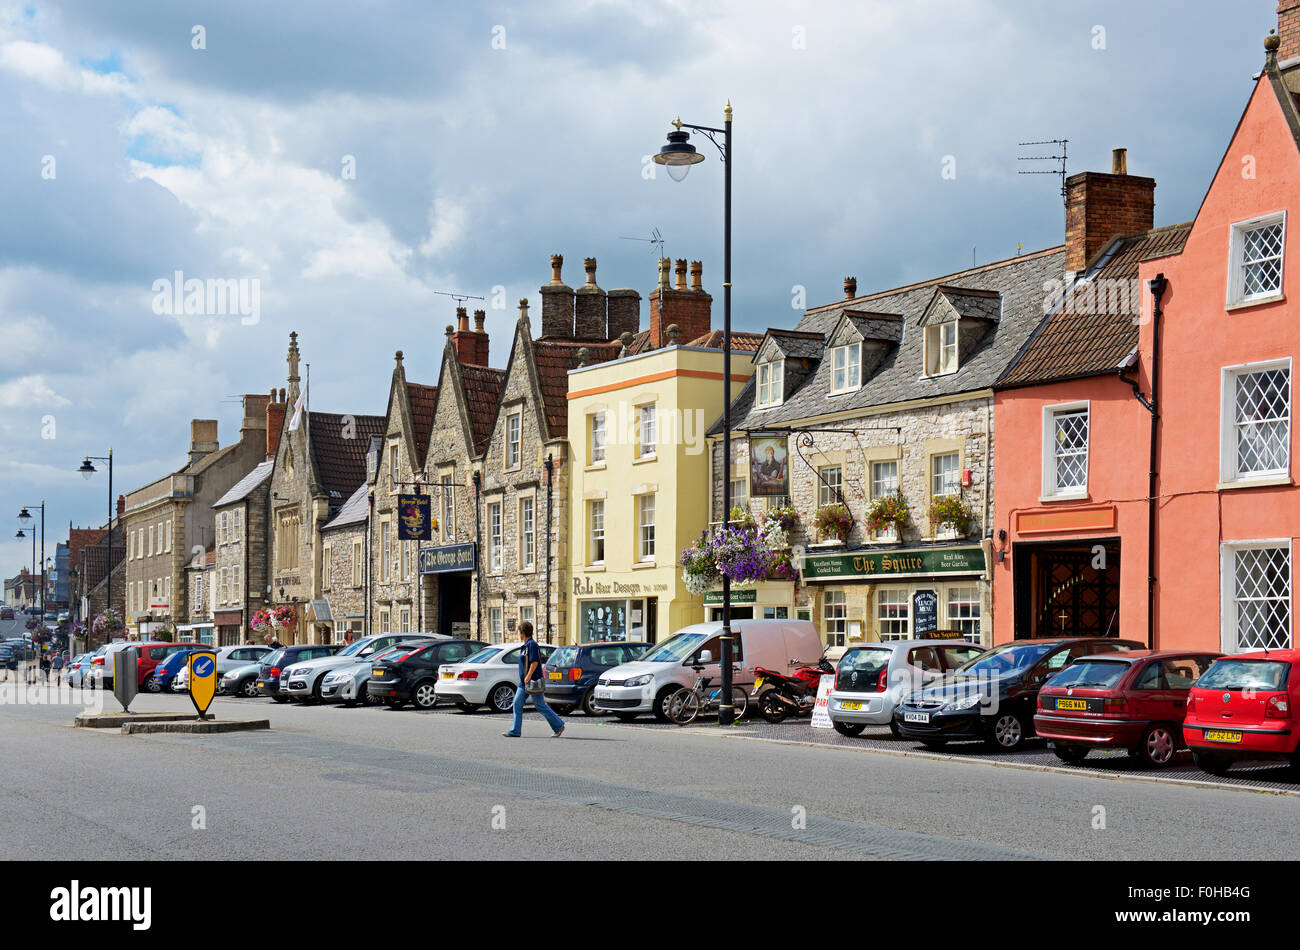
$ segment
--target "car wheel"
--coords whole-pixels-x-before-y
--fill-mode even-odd
[[[638,717],[638,713],[615,713],[616,718],[620,721],[626,723],[635,721]]]
[[[1081,762],[1086,758],[1090,751],[1089,747],[1070,744],[1063,744],[1057,743],[1052,751],[1061,761],[1071,764],[1077,764]]]
[[[1149,766],[1160,767],[1168,765],[1173,761],[1177,748],[1177,742],[1174,734],[1170,727],[1164,724],[1157,723],[1150,726],[1144,732],[1141,745],[1130,752]]]
[[[889,725],[891,735],[896,739],[902,739],[902,734],[899,725],[891,718]]]
[[[864,729],[864,724],[838,721],[834,721],[833,725],[836,731],[842,735],[849,737],[854,737],[860,735]]]
[[[436,707],[438,699],[433,682],[425,680],[416,684],[412,691],[412,700],[415,707],[420,710],[430,710]]]
[[[151,674],[146,681],[146,686],[149,692],[157,694],[157,693],[161,693],[162,689],[155,677]]]
[[[509,683],[500,683],[492,688],[489,695],[488,705],[491,710],[500,713],[511,712],[515,699],[516,687]]]
[[[652,711],[655,719],[661,722],[670,722],[667,706],[668,701],[682,688],[679,685],[673,684],[661,690],[655,699],[652,705]]]
[[[585,693],[581,703],[581,707],[584,714],[590,717],[595,717],[605,715],[603,711],[596,708],[594,704],[594,686]]]
[[[1211,775],[1218,776],[1226,775],[1232,764],[1231,758],[1211,753],[1205,753],[1193,750],[1194,761],[1198,768]]]
[[[258,696],[259,692],[255,680],[249,679],[243,683],[238,694],[248,698],[254,698]]]
[[[313,704],[320,704],[322,701],[323,679],[323,675],[317,678],[312,688],[308,703]]]
[[[371,696],[370,698],[367,684],[363,683],[358,687],[355,697],[352,701],[352,705],[361,705],[363,706],[371,704]]]
[[[988,734],[987,742],[992,748],[1002,751],[1014,751],[1022,747],[1025,737],[1025,726],[1019,714],[1012,712],[1000,712],[994,718]]]

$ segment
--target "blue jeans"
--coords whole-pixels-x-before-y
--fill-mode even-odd
[[[529,695],[521,684],[516,690],[513,706],[513,723],[510,731],[516,736],[521,735],[523,715],[525,703],[531,700],[536,708],[543,714],[553,731],[557,732],[565,726],[563,719],[550,708],[544,697],[544,693]]]

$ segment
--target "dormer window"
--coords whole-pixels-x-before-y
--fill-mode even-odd
[[[852,344],[836,347],[832,351],[832,366],[833,370],[832,389],[833,394],[848,392],[858,389],[861,384],[861,342],[856,342]]]
[[[926,327],[925,350],[925,367],[927,376],[938,376],[956,372],[958,368],[957,321],[949,321]]]
[[[757,407],[764,408],[780,405],[783,400],[783,361],[774,360],[768,362],[760,363],[757,369]]]

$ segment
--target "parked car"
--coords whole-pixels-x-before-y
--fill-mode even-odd
[[[588,717],[602,714],[593,706],[595,687],[600,675],[612,668],[641,659],[653,645],[647,642],[600,641],[559,647],[544,666],[544,692],[547,703],[559,714],[568,715],[580,706]]]
[[[271,647],[264,645],[251,645],[245,644],[224,646],[216,649],[218,683],[224,674],[234,669],[257,663],[264,657],[272,651]]]
[[[103,688],[111,690],[113,686],[113,670],[114,656],[125,649],[133,647],[138,649],[138,663],[137,667],[138,687],[142,689],[149,689],[149,678],[159,664],[177,652],[184,650],[204,649],[211,650],[211,647],[196,641],[176,643],[161,641],[123,641],[110,643],[102,656],[102,663],[93,664],[101,671],[102,675],[98,677]]]
[[[409,653],[416,646],[424,646],[437,641],[430,639],[407,641],[378,651],[365,660],[361,660],[351,665],[344,666],[326,673],[322,681],[322,702],[338,702],[349,708],[362,704],[378,703],[383,700],[371,695],[368,688],[374,664],[399,654]]]
[[[407,643],[387,652],[372,664],[370,678],[366,688],[370,695],[385,702],[393,709],[399,708],[409,701],[418,709],[425,710],[435,708],[439,697],[436,689],[440,667],[464,662],[488,645],[480,641],[449,639],[445,640]]]
[[[177,676],[187,665],[189,656],[196,652],[211,652],[211,648],[201,645],[196,647],[192,646],[174,651],[155,667],[145,684],[146,688],[151,692],[157,693],[175,691],[174,681]]]
[[[1200,769],[1212,775],[1224,775],[1236,761],[1244,759],[1288,760],[1294,773],[1300,776],[1300,715],[1296,715],[1300,697],[1300,677],[1295,669],[1300,662],[1300,651],[1287,649],[1222,656],[1194,683],[1188,694],[1186,715],[1182,727],[1184,739]]]
[[[282,647],[263,657],[259,669],[257,684],[262,694],[282,703],[288,701],[290,697],[280,691],[282,671],[297,662],[333,655],[341,648],[337,645],[313,644],[297,644]]]
[[[845,736],[858,736],[867,725],[888,725],[896,737],[900,735],[898,726],[893,720],[893,711],[902,697],[961,666],[985,651],[983,647],[971,641],[911,639],[854,646],[844,651],[836,665],[835,685],[828,697],[828,712],[835,729]]]
[[[407,633],[386,633],[364,637],[339,649],[334,654],[298,659],[291,663],[282,663],[280,692],[291,699],[302,701],[318,700],[322,698],[324,675],[332,670],[358,662],[369,663],[376,653],[403,642],[441,638],[443,634]]]
[[[721,685],[720,650],[721,621],[711,621],[688,626],[635,661],[608,670],[598,677],[593,703],[597,710],[614,713],[620,720],[629,721],[644,713],[651,713],[661,721],[669,720],[664,708],[665,701],[681,688],[694,686],[697,674],[708,678],[714,687]],[[733,685],[747,688],[753,684],[755,666],[781,672],[792,671],[804,665],[815,665],[824,651],[815,626],[809,621],[772,620],[733,620]],[[710,653],[710,662],[700,663],[701,653]]]
[[[15,619],[15,613],[12,607],[4,606],[6,607],[0,608],[0,620],[11,620]]]
[[[450,699],[466,711],[485,705],[490,711],[507,712],[511,710],[519,678],[518,663],[522,642],[488,645],[458,663],[445,664],[440,667],[434,697]],[[556,648],[548,644],[538,644],[544,665]],[[372,673],[372,680],[377,690],[379,681]]]
[[[927,686],[902,698],[893,714],[900,738],[920,741],[928,747],[939,747],[950,741],[982,741],[996,749],[1007,751],[1018,750],[1033,733],[1033,719],[1039,692],[1044,683],[1072,661],[1084,656],[1145,648],[1141,642],[1107,638],[1046,638],[1013,641],[998,645]]]
[[[71,658],[66,669],[65,680],[68,686],[75,688],[80,688],[85,685],[84,679],[88,673],[90,660],[93,654],[89,653],[82,653]]]
[[[217,693],[222,695],[239,696],[253,698],[259,695],[257,681],[261,663],[257,662],[231,669],[217,679]]]
[[[1169,765],[1182,743],[1182,727],[1190,685],[1209,668],[1219,653],[1135,650],[1130,652],[1087,657],[1074,661],[1044,685],[1040,693],[1033,727],[1039,736],[1049,740],[1057,757],[1072,764],[1084,760],[1092,748],[1122,748],[1151,766]]]

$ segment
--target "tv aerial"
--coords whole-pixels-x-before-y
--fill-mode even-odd
[[[456,300],[459,307],[463,306],[464,302],[469,299],[482,300],[486,298],[482,296],[469,295],[451,292],[433,292],[437,295],[449,296]]]
[[[1046,163],[1051,162],[1059,163],[1057,168],[1037,168],[1029,170],[1022,170],[1017,173],[1024,175],[1037,174],[1050,174],[1059,176],[1061,184],[1060,191],[1063,201],[1067,198],[1066,175],[1067,151],[1068,139],[1052,140],[1029,141],[1017,143],[1020,147],[1041,146],[1047,145],[1059,147],[1060,154],[1023,156],[1018,156],[1017,161]]]
[[[662,260],[665,240],[657,227],[652,229],[651,233],[649,238],[630,237],[620,236],[620,239],[637,241],[651,244],[657,248],[657,258]]]

